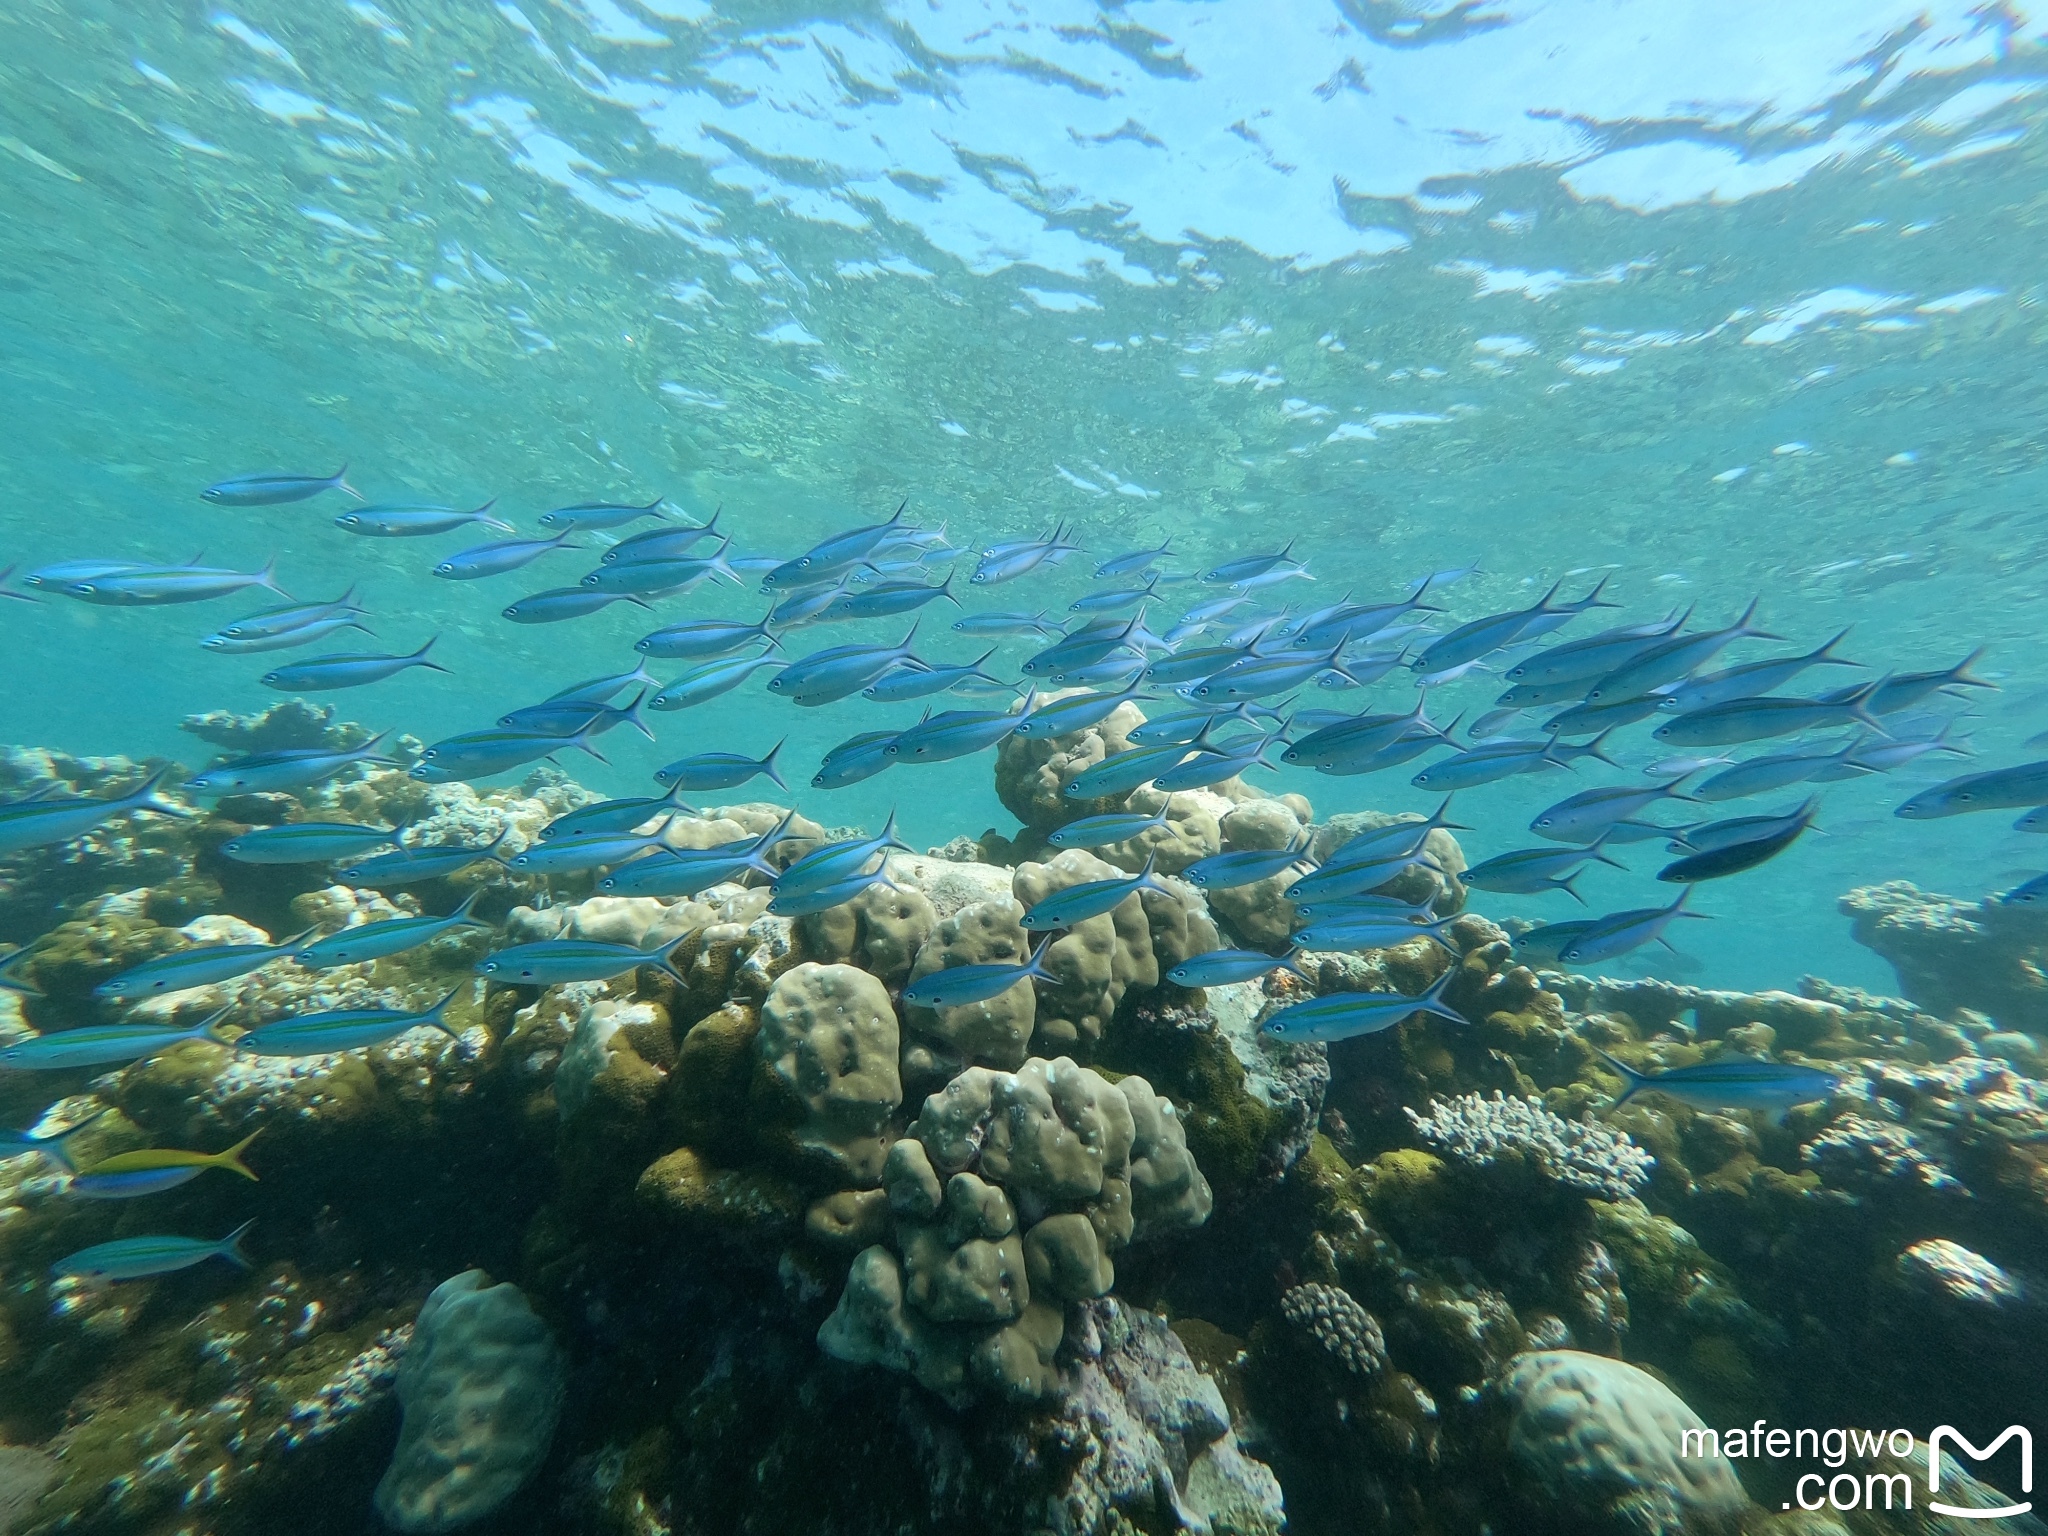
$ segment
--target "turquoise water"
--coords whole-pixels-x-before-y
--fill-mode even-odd
[[[1313,576],[1255,593],[1248,613],[1397,599],[1440,571],[1434,630],[1599,584],[1615,603],[1557,636],[1692,611],[1695,630],[1731,623],[1753,599],[1766,629],[1714,666],[1841,643],[1865,669],[1809,672],[1787,694],[1964,661],[1997,688],[1942,693],[1885,724],[1972,752],[1714,807],[1711,816],[1788,810],[1819,789],[1816,828],[1763,867],[1693,889],[1694,921],[1587,974],[1756,992],[1813,977],[1914,1000],[1823,1029],[1809,1010],[1553,982],[1554,1019],[1470,954],[1511,1025],[1340,1042],[1283,1159],[1286,1092],[1245,1110],[1246,1054],[1199,1057],[1143,981],[1100,1040],[1072,1023],[955,1061],[910,1047],[859,1177],[811,1179],[745,1077],[693,1079],[689,1051],[769,996],[770,962],[689,988],[629,970],[606,1002],[494,984],[457,1003],[463,1042],[353,1055],[313,1104],[233,1054],[204,1082],[157,1063],[35,1094],[0,1069],[0,1127],[70,1124],[115,1102],[132,1145],[220,1149],[260,1124],[254,1187],[219,1172],[148,1211],[82,1215],[14,1161],[0,1186],[0,1536],[15,1446],[51,1446],[81,1531],[263,1530],[273,1494],[322,1506],[309,1530],[360,1531],[397,1422],[379,1330],[409,1327],[430,1288],[477,1265],[524,1287],[571,1365],[553,1459],[488,1531],[972,1530],[981,1515],[860,1479],[918,1433],[922,1385],[872,1371],[911,1406],[823,1418],[848,1381],[812,1349],[858,1245],[821,1238],[955,1068],[1073,1052],[1177,1099],[1218,1213],[1202,1235],[1117,1259],[1118,1294],[1162,1313],[1229,1386],[1231,1416],[1310,1534],[1506,1530],[1459,1396],[1558,1338],[1651,1364],[1713,1423],[1999,1425],[2041,1416],[2038,1384],[2005,1370],[2046,1348],[2040,936],[2013,907],[1923,991],[1851,937],[1842,896],[1890,880],[1976,902],[2048,870],[2048,842],[1999,812],[1916,822],[1893,809],[1944,778],[2048,756],[2040,574],[2048,546],[2048,11],[2028,3],[1359,0],[786,4],[714,0],[314,0],[165,5],[9,0],[0,5],[0,567],[99,558],[262,567],[300,600],[359,593],[376,638],[233,657],[198,642],[269,595],[159,608],[0,601],[0,745],[207,763],[185,717],[275,704],[262,673],[322,651],[433,649],[443,667],[319,697],[340,719],[433,742],[633,662],[637,637],[685,617],[759,618],[755,576],[545,627],[507,623],[503,606],[596,566],[604,538],[481,582],[437,580],[433,563],[493,535],[367,540],[336,528],[346,495],[237,509],[199,499],[230,475],[337,468],[371,501],[494,505],[523,535],[565,503],[653,501],[732,534],[731,555],[781,559],[895,510],[958,544],[961,604],[922,610],[919,655],[972,660],[960,614],[1022,608],[1065,622],[1102,559],[1172,540],[1176,576],[1288,545]],[[690,799],[792,803],[816,829],[897,825],[915,850],[1017,829],[985,753],[824,791],[807,782],[835,743],[916,723],[926,702],[794,707],[762,677],[559,765],[602,796],[644,796],[672,758],[782,747],[793,796],[759,782]],[[269,888],[212,852],[214,827],[135,817],[121,837],[0,866],[0,897],[51,996],[0,1020],[53,1033],[101,1017],[89,988],[189,920],[208,879],[284,937],[319,882]],[[210,1456],[229,1390],[189,1357],[188,1316],[236,1333],[289,1398],[367,1360],[369,1407],[325,1463],[220,1453],[228,1499],[173,1491],[122,1506],[126,1463],[91,1436],[161,1448],[111,1404],[175,1378]],[[1444,1413],[1444,1462],[1365,1452],[1356,1483],[1311,1418],[1275,1406],[1308,1286],[1342,1282],[1388,1321],[1386,1359]],[[1695,1064],[1697,1036],[1832,1073],[1786,1122],[1750,1098],[1617,1117],[1661,1162],[1656,1183],[1604,1140],[1605,1049],[1646,1070]],[[1421,1147],[1461,1158],[1452,1095],[1538,1091],[1623,1171],[1428,1192]],[[45,1280],[67,1249],[158,1230],[213,1240],[256,1214],[254,1278],[217,1264],[101,1307]],[[1468,861],[1529,846],[1539,810],[1673,754],[1636,724],[1597,762],[1461,791],[1453,806]],[[432,962],[228,999],[240,1030],[275,1008],[431,1004],[475,958],[446,945]],[[1660,841],[1588,870],[1571,898],[1472,893],[1473,912],[1543,924],[1665,902]],[[1246,782],[1335,814],[1433,810],[1420,759],[1369,777],[1254,770]],[[984,546],[1063,529],[1083,552],[989,591],[966,580]],[[633,996],[684,1031],[620,1026],[643,1082],[562,1057]],[[1300,687],[1299,707],[1403,711],[1417,686],[1402,668],[1361,691]],[[1472,724],[1506,684],[1492,669],[1429,691],[1429,718]],[[861,1517],[837,1526],[802,1498],[808,1455],[847,1471]],[[349,1348],[308,1365],[276,1318],[324,1305]],[[1519,1312],[1469,1358],[1428,1330],[1484,1309],[1480,1290]],[[908,617],[794,630],[787,651],[897,640]],[[897,967],[860,952],[883,1002],[942,941],[916,933]],[[1155,630],[1221,588],[1188,580],[1147,609]],[[1437,971],[1372,961],[1371,987],[1419,993]],[[1594,1317],[1608,1281],[1636,1297],[1636,1333]],[[401,783],[319,813],[399,816]],[[542,932],[493,891],[493,945]],[[1933,1384],[1917,1349],[1998,1366]],[[1776,1511],[1785,1479],[1744,1466],[1750,1495]],[[990,665],[1009,680],[1035,645],[1009,640]],[[725,1250],[717,1204],[758,1221]],[[660,1506],[589,1513],[623,1487]],[[760,1182],[717,1186],[690,1158]]]
[[[1714,623],[1760,593],[1766,622],[1808,645],[1853,622],[1851,654],[1877,668],[1947,665],[1981,642],[2001,683],[1963,730],[1989,756],[2048,724],[2029,656],[2040,492],[2039,82],[2021,21],[1840,6],[1727,27],[1682,7],[1651,23],[1571,5],[1403,40],[1398,8],[1282,10],[1271,52],[1242,56],[1250,14],[1231,7],[1031,8],[995,24],[976,9],[715,14],[706,7],[331,7],[238,12],[20,6],[8,21],[6,206],[4,549],[24,566],[92,554],[257,563],[272,553],[297,596],[358,581],[394,645],[438,633],[453,678],[418,673],[344,700],[345,713],[431,739],[626,661],[638,613],[522,632],[495,617],[503,600],[575,577],[570,556],[470,587],[433,582],[422,567],[465,540],[353,541],[327,526],[341,502],[236,511],[197,502],[204,483],[268,465],[350,472],[371,499],[483,500],[524,524],[558,501],[662,495],[701,517],[722,504],[745,553],[784,553],[910,497],[918,517],[978,540],[1068,520],[1093,555],[1175,536],[1193,565],[1298,534],[1325,603],[1348,588],[1389,598],[1426,570],[1478,562],[1453,617],[1514,605],[1568,572],[1608,572],[1633,618],[1692,602]],[[2041,862],[2034,843],[1992,824],[1895,827],[1891,783],[1839,786],[1801,855],[1722,901],[1684,943],[1724,985],[1784,985],[1805,971],[1876,981],[1829,908],[1849,886],[1894,876],[1974,896]],[[263,704],[255,660],[196,654],[194,611],[10,610],[10,734],[82,751],[173,750],[182,713]],[[829,821],[876,820],[895,801],[924,841],[1003,821],[974,763],[881,778],[823,799]],[[760,751],[787,732],[793,761],[913,708],[772,712],[750,689],[662,727],[664,737]],[[1426,804],[1399,772],[1342,784],[1273,775],[1330,810]],[[1506,846],[1550,779],[1484,795],[1479,846]],[[1080,561],[1003,595],[1062,609],[1087,580]],[[662,751],[617,738],[615,788],[637,782]],[[731,590],[691,606],[753,617],[754,598]]]
[[[1687,12],[1652,27],[1656,68],[1625,87],[1609,75],[1619,18],[1553,6],[1514,26],[1397,47],[1367,12],[1287,15],[1271,57],[1241,58],[1232,8],[1020,13],[998,45],[972,12],[719,15],[556,7],[398,11],[338,6],[242,14],[23,7],[8,22],[6,372],[5,550],[24,565],[95,554],[279,563],[298,596],[359,580],[394,643],[439,632],[452,679],[416,674],[346,701],[347,713],[431,738],[595,672],[623,669],[638,614],[523,632],[496,619],[499,601],[574,576],[569,557],[453,591],[422,571],[452,541],[352,541],[326,526],[340,502],[234,512],[194,499],[213,479],[267,465],[350,472],[372,499],[482,500],[525,522],[561,500],[666,496],[700,516],[723,504],[746,553],[782,553],[910,497],[919,517],[979,539],[1068,519],[1093,554],[1176,535],[1194,563],[1299,534],[1326,602],[1348,588],[1389,597],[1428,569],[1479,562],[1454,616],[1509,606],[1568,572],[1609,570],[1633,617],[1695,600],[1715,623],[1761,593],[1767,622],[1809,644],[1853,621],[1852,654],[1876,667],[1947,665],[1981,642],[2004,687],[1965,729],[1989,753],[2048,724],[2027,660],[2040,468],[2037,82],[2019,24],[1816,9],[1787,37],[1775,18],[1738,44]],[[1785,984],[1806,970],[1874,981],[1828,908],[1849,885],[1898,876],[1975,896],[2039,858],[1995,825],[1897,828],[1885,784],[1837,789],[1818,840],[1685,938],[1725,985]],[[86,751],[173,750],[182,713],[263,704],[258,665],[190,652],[194,611],[88,612],[7,611],[12,735]],[[828,819],[871,820],[902,799],[915,836],[933,841],[1002,820],[972,763],[840,791]],[[879,714],[865,705],[769,717],[743,692],[663,730],[759,752],[786,731],[799,764]],[[1337,786],[1279,774],[1328,809],[1420,806],[1400,773]],[[1504,838],[1544,797],[1517,784],[1476,812]],[[1016,596],[1062,608],[1087,577],[1080,560]],[[662,759],[621,741],[617,785]],[[752,617],[753,599],[730,591],[707,604]]]

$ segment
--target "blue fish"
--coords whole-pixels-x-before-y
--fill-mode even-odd
[[[587,836],[608,833],[629,833],[670,812],[692,815],[697,814],[682,802],[680,789],[672,789],[667,795],[656,797],[637,797],[606,800],[587,804],[556,818],[538,832],[539,841],[547,841],[558,837]]]
[[[1097,565],[1094,574],[1099,578],[1115,578],[1131,575],[1141,571],[1151,564],[1172,554],[1172,541],[1170,536],[1157,548],[1129,552],[1111,558]]]
[[[704,538],[723,538],[717,527],[722,505],[705,524],[699,525],[668,523],[621,539],[601,556],[601,563],[623,563],[645,558],[663,558],[684,553]]]
[[[1698,851],[1688,853],[1659,871],[1658,880],[1671,883],[1690,883],[1740,873],[1768,861],[1791,846],[1811,826],[1819,801],[1812,797],[1796,812],[1784,817],[1739,819],[1758,824],[1741,830],[1742,835],[1717,834],[1717,826],[1690,828],[1683,836],[1682,842]]]
[[[1603,1051],[1598,1054],[1624,1079],[1625,1090],[1606,1107],[1613,1109],[1644,1091],[1662,1094],[1696,1109],[1734,1109],[1762,1111],[1777,1121],[1794,1105],[1827,1098],[1839,1087],[1839,1077],[1827,1071],[1744,1056],[1726,1055],[1710,1062],[1653,1073],[1641,1072]]]
[[[57,589],[62,595],[100,606],[155,606],[206,601],[234,594],[253,586],[290,596],[276,581],[274,557],[255,573],[203,567],[132,567],[86,580],[72,582]]]
[[[378,749],[388,734],[386,730],[353,749],[304,748],[249,755],[209,769],[186,781],[187,792],[210,796],[294,791],[332,778],[354,767],[369,765],[393,766],[396,760],[380,755]]]
[[[426,658],[438,635],[434,636],[411,654],[341,654],[314,658],[273,670],[262,677],[264,685],[288,691],[312,691],[362,686],[382,680],[414,667],[420,667],[445,673],[450,670]]]
[[[298,964],[311,970],[370,962],[421,947],[461,928],[489,928],[491,924],[473,916],[474,908],[483,891],[475,888],[449,916],[395,918],[348,927],[302,948],[295,957]]]
[[[1278,957],[1260,951],[1247,949],[1218,949],[1194,956],[1170,968],[1165,975],[1178,986],[1191,988],[1219,986],[1256,979],[1279,968],[1313,984],[1314,978],[1301,969],[1299,962],[1302,951],[1297,947]]]
[[[91,995],[100,1000],[126,1002],[165,995],[234,979],[281,959],[294,958],[309,940],[310,931],[278,944],[254,944],[196,945],[142,962],[95,986]]]
[[[137,789],[106,799],[69,796],[51,796],[0,804],[0,855],[70,841],[86,834],[111,817],[145,811],[176,817],[190,817],[194,812],[162,797],[161,787],[174,768],[169,766],[152,773]]]
[[[1127,703],[1140,702],[1150,697],[1138,684],[1117,693],[1083,693],[1054,699],[1035,708],[1030,719],[1018,722],[1017,734],[1044,739],[1078,731],[1101,722]]]
[[[383,829],[350,823],[300,822],[254,828],[220,844],[220,853],[243,863],[284,865],[335,861],[364,854],[398,840],[399,828]]]
[[[551,510],[537,519],[542,528],[571,530],[609,529],[649,516],[660,518],[666,516],[660,510],[665,497],[659,496],[645,506],[599,502],[577,504]]]
[[[827,752],[811,782],[814,787],[824,789],[840,788],[872,777],[898,761],[889,751],[897,739],[897,733],[889,731],[861,733]]]
[[[220,639],[240,641],[280,636],[286,633],[300,631],[317,622],[344,617],[359,617],[368,611],[356,602],[357,588],[352,585],[338,598],[332,601],[296,602],[275,606],[233,621],[217,632]]]
[[[509,831],[509,825],[485,845],[424,845],[402,846],[390,853],[379,855],[341,870],[340,877],[351,885],[373,888],[391,888],[452,875],[478,862],[492,859]]]
[[[1675,685],[1661,700],[1659,709],[1675,713],[1736,700],[1769,694],[1808,668],[1817,665],[1862,666],[1834,655],[1832,649],[1850,633],[1846,627],[1821,646],[1803,655],[1748,663],[1711,674],[1693,676]]]
[[[299,647],[349,628],[369,635],[375,632],[361,621],[360,610],[311,620],[275,633],[240,638],[218,633],[203,638],[200,643],[203,648],[218,654],[252,654]]]
[[[568,686],[550,695],[547,702],[551,704],[561,703],[605,704],[625,688],[641,684],[652,684],[655,680],[646,670],[643,661],[628,672],[604,675]]]
[[[1226,562],[1203,573],[1201,579],[1208,584],[1232,586],[1268,573],[1289,563],[1295,539],[1291,539],[1280,550],[1267,554],[1248,556]]]
[[[629,945],[577,939],[553,939],[515,945],[488,955],[475,966],[476,975],[508,984],[548,986],[569,982],[605,980],[645,965],[661,969],[680,982],[684,980],[668,957],[676,942],[648,951]]]
[[[929,718],[899,734],[883,751],[897,762],[929,764],[970,755],[997,746],[1033,717],[1037,695],[1035,687],[1028,693],[1018,709],[990,711],[949,711]]]
[[[670,763],[656,770],[654,778],[677,793],[734,788],[757,776],[764,776],[785,792],[788,787],[777,770],[776,761],[785,742],[778,741],[765,756],[757,760],[726,752],[702,753]]]
[[[457,987],[424,1012],[384,1008],[357,1008],[302,1014],[259,1025],[243,1033],[234,1043],[236,1050],[263,1055],[300,1056],[324,1055],[381,1045],[416,1028],[429,1027],[458,1040],[461,1033],[445,1021],[445,1010],[465,988]]]
[[[895,813],[892,809],[881,833],[874,837],[849,839],[814,849],[792,863],[777,876],[774,882],[775,894],[792,900],[857,874],[870,859],[891,850],[911,851],[896,835]]]
[[[856,619],[887,617],[914,610],[940,598],[959,606],[949,587],[952,578],[950,574],[942,583],[935,585],[911,581],[886,582],[841,596],[828,610],[837,618]]]
[[[589,740],[602,729],[603,721],[592,718],[578,731],[566,733],[518,728],[498,728],[474,731],[443,739],[426,748],[410,771],[410,777],[428,783],[464,781],[490,777],[553,755],[564,748],[575,747],[602,762],[604,758]]]
[[[240,1225],[218,1242],[159,1235],[139,1236],[93,1245],[57,1261],[50,1271],[55,1278],[101,1283],[147,1278],[186,1269],[213,1259],[223,1259],[246,1271],[253,1266],[239,1244],[255,1224],[253,1219]]]
[[[1302,838],[1284,848],[1276,850],[1235,850],[1208,856],[1196,862],[1183,871],[1182,878],[1206,891],[1235,888],[1273,877],[1307,860],[1307,837],[1305,833]]]
[[[767,572],[761,584],[763,590],[790,589],[852,569],[905,528],[902,521],[907,504],[907,498],[888,522],[851,529],[821,542],[805,554],[784,562]]]
[[[529,625],[562,622],[586,617],[622,600],[644,609],[650,606],[633,593],[617,591],[598,591],[580,587],[549,589],[520,598],[501,610],[501,616],[511,622]]]
[[[969,615],[953,622],[953,629],[966,635],[1011,637],[1034,636],[1046,637],[1059,633],[1057,625],[1047,621],[1043,610],[1036,614],[1001,612]]]
[[[986,963],[960,965],[933,971],[904,987],[900,995],[903,1004],[926,1009],[955,1008],[990,1002],[1024,982],[1058,979],[1044,968],[1044,960],[1053,938],[1049,934],[1041,937],[1024,964]]]
[[[1332,1042],[1382,1032],[1419,1013],[1428,1013],[1464,1025],[1470,1021],[1442,1001],[1444,992],[1460,972],[1454,962],[1423,993],[1412,997],[1397,993],[1351,992],[1327,994],[1283,1007],[1267,1018],[1261,1026],[1261,1032],[1286,1042]]]
[[[1893,812],[1899,818],[1919,820],[1936,819],[1980,810],[2007,809],[2048,805],[2048,761],[2040,761],[1953,778],[1914,795]],[[5,825],[0,821],[0,847],[4,847]]]
[[[1177,894],[1154,874],[1156,853],[1148,856],[1144,867],[1137,875],[1083,882],[1048,895],[1027,910],[1021,919],[1022,927],[1032,931],[1066,928],[1115,909],[1125,900],[1142,891],[1157,892],[1171,897]]]
[[[572,547],[569,542],[577,533],[571,529],[552,539],[508,540],[469,548],[455,554],[433,568],[433,575],[450,580],[473,580],[506,573],[521,568],[549,552]]]
[[[1560,948],[1559,957],[1563,962],[1574,965],[1593,965],[1615,958],[1653,941],[1670,946],[1662,936],[1671,923],[1681,918],[1702,918],[1706,915],[1683,910],[1691,891],[1688,887],[1669,907],[1636,909],[1613,913],[1593,920],[1586,929]]]
[[[1186,744],[1194,739],[1206,724],[1228,722],[1255,724],[1261,720],[1286,721],[1280,710],[1245,699],[1224,710],[1195,709],[1147,719],[1127,733],[1127,741],[1141,745]],[[1049,705],[1040,711],[1041,715],[1054,706]]]
[[[224,1009],[188,1029],[147,1025],[87,1025],[20,1039],[0,1049],[0,1069],[33,1070],[56,1070],[124,1064],[156,1055],[179,1045],[192,1042],[224,1044],[215,1029],[228,1010]]]
[[[1311,950],[1362,951],[1392,948],[1424,937],[1455,954],[1458,950],[1445,936],[1459,919],[1456,915],[1441,918],[1417,920],[1364,913],[1339,915],[1311,923],[1294,933],[1292,943]]]
[[[1538,603],[1527,609],[1492,615],[1460,625],[1424,649],[1410,664],[1416,672],[1439,673],[1478,659],[1544,631],[1551,620],[1563,621],[1594,608],[1616,606],[1600,597],[1608,578],[1603,577],[1587,597],[1571,604],[1552,605],[1561,583],[1555,584]]]
[[[769,631],[769,621],[765,618],[757,624],[745,624],[733,620],[701,619],[680,622],[652,632],[635,643],[635,649],[650,657],[667,660],[703,660],[727,655],[758,639],[767,642],[772,649],[776,642]]]
[[[679,710],[701,704],[736,688],[756,671],[764,667],[784,667],[787,659],[771,654],[736,658],[728,657],[704,663],[684,673],[647,701],[647,708],[659,711]]]
[[[1058,848],[1092,848],[1123,842],[1166,825],[1172,802],[1170,793],[1155,813],[1121,811],[1081,818],[1056,829],[1047,836],[1047,843]]]
[[[1758,601],[1753,599],[1737,622],[1722,629],[1691,635],[1676,634],[1643,650],[1596,681],[1585,697],[1591,702],[1598,703],[1638,697],[1655,688],[1686,678],[1727,646],[1742,639],[1782,639],[1753,625]]]
[[[828,910],[856,899],[873,886],[880,884],[899,892],[904,889],[888,878],[886,860],[874,870],[857,873],[809,891],[785,895],[778,891],[771,894],[767,910],[779,916],[798,917]]]
[[[494,498],[473,509],[463,510],[436,505],[414,504],[372,504],[339,515],[333,520],[336,526],[352,534],[373,537],[420,537],[437,535],[476,523],[508,534],[515,531],[511,524],[489,515],[496,502]]]
[[[232,506],[258,506],[283,504],[305,500],[329,490],[340,490],[360,501],[362,496],[346,481],[347,466],[345,462],[333,475],[321,476],[279,471],[260,472],[231,478],[210,486],[200,492],[201,499],[217,505]]]

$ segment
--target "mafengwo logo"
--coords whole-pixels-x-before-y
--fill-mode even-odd
[[[1985,1448],[1978,1448],[1952,1426],[1942,1425],[1934,1429],[1928,1440],[1928,1485],[1930,1496],[1929,1511],[1951,1517],[1978,1520],[2004,1518],[2026,1514],[2031,1511],[2031,1499],[1994,1508],[1966,1508],[1940,1502],[1944,1443],[1952,1442],[1955,1448],[1975,1461],[1987,1461],[2015,1437],[2019,1442],[2021,1494],[2032,1495],[2033,1450],[2030,1430],[2020,1425],[2010,1426]]]

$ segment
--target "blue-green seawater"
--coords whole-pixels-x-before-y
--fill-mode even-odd
[[[595,558],[555,555],[515,576],[462,585],[426,573],[467,539],[356,540],[331,525],[343,498],[237,511],[200,502],[203,485],[261,467],[349,471],[370,498],[473,504],[490,495],[521,528],[564,501],[666,497],[698,517],[720,506],[742,553],[785,555],[898,504],[970,547],[1067,524],[1089,554],[967,604],[1063,612],[1098,559],[1172,535],[1184,570],[1295,540],[1316,578],[1266,595],[1301,605],[1398,594],[1425,571],[1479,564],[1446,598],[1451,621],[1611,580],[1629,618],[1689,605],[1717,625],[1760,595],[1764,622],[1802,648],[1852,624],[1846,652],[1876,669],[1947,666],[1981,643],[2001,691],[1939,704],[1988,765],[2019,760],[2048,717],[2039,625],[2044,492],[2044,23],[2025,9],[1883,4],[1438,7],[1381,3],[719,5],[693,0],[138,5],[16,0],[0,16],[0,565],[97,556],[278,566],[301,598],[359,586],[392,650],[438,635],[450,676],[417,672],[335,699],[343,715],[431,740],[630,661],[637,634],[688,613],[758,616],[762,599],[734,588],[538,629],[498,617],[515,595],[572,582]],[[1816,835],[1761,871],[1701,889],[1677,959],[1652,950],[1629,964],[1722,986],[1788,985],[1804,972],[1890,988],[1833,907],[1852,885],[1901,878],[1973,898],[2048,865],[2048,846],[1991,815],[1912,825],[1891,808],[1959,763],[1937,756],[1893,776],[1829,788]],[[1,737],[88,753],[204,755],[181,716],[265,706],[268,657],[215,657],[197,639],[255,602],[131,611],[0,603]],[[915,718],[920,706],[791,708],[752,686],[567,767],[603,790],[642,793],[654,765],[694,749],[784,750],[804,778],[834,741]],[[877,824],[893,805],[913,842],[1011,828],[982,757],[796,797],[820,822]],[[1525,844],[1533,811],[1608,770],[1492,785],[1459,798],[1474,858]],[[1404,769],[1368,778],[1259,775],[1331,812],[1426,807]],[[1583,882],[1593,911],[1663,900],[1643,851]],[[1482,676],[1431,699],[1436,718],[1484,711],[1500,681]],[[943,607],[927,613],[925,656],[973,656]],[[1578,915],[1558,896],[1480,899],[1489,914]],[[794,649],[897,634],[894,622],[801,632]],[[1663,754],[1638,726],[1620,735],[1630,770]],[[1398,672],[1368,698],[1403,708],[1413,684]]]

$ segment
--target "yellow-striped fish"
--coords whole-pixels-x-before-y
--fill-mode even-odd
[[[166,1149],[142,1149],[116,1155],[75,1176],[68,1185],[69,1193],[87,1198],[120,1199],[153,1193],[183,1185],[209,1169],[220,1168],[253,1180],[258,1177],[241,1161],[241,1155],[261,1132],[254,1132],[223,1152],[211,1153]]]

